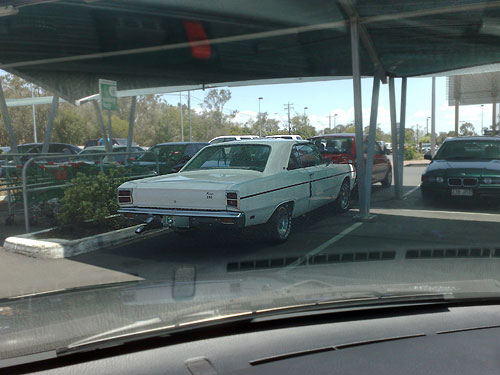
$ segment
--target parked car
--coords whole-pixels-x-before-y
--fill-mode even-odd
[[[336,163],[347,163],[356,165],[356,147],[355,134],[351,133],[336,133],[313,137],[309,139],[320,149],[322,156]],[[388,151],[381,148],[379,144],[375,141],[375,149],[372,176],[372,183],[381,182],[384,187],[389,187],[392,182],[392,168],[391,161],[387,158]],[[364,138],[364,158],[366,164],[367,139],[367,135]]]
[[[92,162],[101,160],[101,157],[93,154],[103,154],[107,152],[105,146],[92,146],[84,149],[78,155],[82,156],[88,154],[89,156],[79,159],[83,161],[90,161]],[[126,155],[118,155],[112,157],[115,162],[124,162],[128,157],[132,158],[136,158],[142,154],[131,154],[130,156]],[[127,152],[127,146],[118,145],[114,145],[112,152]],[[133,146],[131,148],[131,152],[136,152],[145,151],[141,147]],[[105,162],[109,160],[104,160]]]
[[[148,149],[148,151],[153,152],[157,155],[159,164],[160,174],[176,173],[200,150],[209,144],[205,142],[171,142],[169,143],[164,143],[158,144]],[[144,154],[136,159],[141,163],[145,164],[146,163],[152,164],[156,162],[154,156],[150,154]]]
[[[86,142],[84,146],[84,148],[92,147],[97,146],[102,146],[103,144],[102,140],[104,139],[102,138],[98,139],[91,139]],[[118,145],[120,144],[118,140],[113,138],[112,140],[111,138],[112,144],[113,145]],[[136,145],[133,141],[133,145],[135,146]]]
[[[213,144],[227,142],[245,140],[253,139],[257,139],[260,137],[253,135],[239,135],[235,136],[221,136],[214,138],[208,142],[211,144]]]
[[[429,155],[424,155],[425,159],[432,160],[421,177],[421,191],[424,201],[431,201],[436,197],[465,198],[500,198],[500,137],[479,137],[459,137],[446,139],[438,150],[434,158]]]
[[[289,135],[283,134],[285,135],[274,135],[266,136],[266,138],[283,139],[300,140],[304,139],[299,135]]]
[[[334,164],[322,157],[319,151],[311,142],[280,140],[253,140],[207,146],[188,162],[178,174],[131,181],[121,185],[118,190],[119,213],[150,216],[149,222],[161,222],[176,229],[187,229],[207,223],[214,225],[226,225],[240,228],[263,224],[270,239],[280,242],[285,241],[290,234],[292,219],[333,201],[337,211],[347,211],[350,206],[350,196],[355,180],[354,168],[349,164]]]

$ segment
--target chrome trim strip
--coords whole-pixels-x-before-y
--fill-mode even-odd
[[[145,214],[152,215],[163,215],[189,217],[196,217],[219,218],[226,218],[237,219],[243,216],[243,212],[219,211],[186,210],[184,209],[150,208],[132,207],[128,208],[124,207],[118,210],[119,213]]]

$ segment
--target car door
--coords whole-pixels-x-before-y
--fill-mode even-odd
[[[309,177],[310,184],[309,199],[309,211],[325,204],[333,194],[333,183],[330,172],[327,167],[327,162],[321,155],[319,151],[315,145],[311,143],[305,143],[296,145],[298,151],[300,163],[307,173]]]
[[[286,186],[289,186],[286,191],[287,197],[295,202],[293,212],[293,216],[299,216],[309,211],[310,193],[310,179],[309,172],[301,165],[299,153],[297,145],[293,145],[290,155],[286,173],[284,174],[282,183]]]

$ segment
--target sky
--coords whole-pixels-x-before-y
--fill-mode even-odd
[[[261,111],[285,124],[287,115],[284,105],[289,102],[293,104],[294,109],[291,114],[303,114],[306,106],[306,113],[311,123],[318,131],[330,125],[328,116],[337,114],[336,123],[341,124],[352,123],[354,118],[353,89],[351,79],[320,82],[283,84],[237,87],[231,87],[232,98],[226,105],[227,111],[234,110],[240,111],[234,120],[243,123],[250,118],[256,118],[259,110],[259,97],[263,98],[261,102]],[[417,124],[420,132],[424,133],[427,124],[426,119],[431,116],[432,78],[408,78],[407,85],[407,107],[406,126],[416,128]],[[436,82],[436,133],[454,130],[454,107],[448,105],[446,94],[446,77],[437,77]],[[390,129],[389,94],[388,84],[381,84],[379,100],[378,121],[382,130],[388,133]],[[460,120],[472,123],[479,134],[481,127],[481,105],[468,105],[460,107]],[[363,126],[369,125],[369,119],[373,79],[362,79]],[[193,91],[191,95],[192,107],[199,109],[205,93],[201,91]],[[491,125],[492,108],[491,104],[483,107],[483,119],[485,127]],[[396,94],[397,116],[399,122],[400,107],[401,79],[396,79]],[[165,95],[166,100],[173,105],[178,103],[178,95]],[[334,126],[334,117],[330,121]],[[431,125],[431,120],[429,120],[429,133]],[[187,100],[184,94],[182,100]]]

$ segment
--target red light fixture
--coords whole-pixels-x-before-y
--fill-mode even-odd
[[[198,59],[209,59],[211,56],[211,48],[208,42],[208,38],[204,28],[200,22],[190,21],[184,21],[184,28],[189,42],[191,46],[191,54],[193,58]],[[197,43],[202,41],[206,41],[206,44]]]

